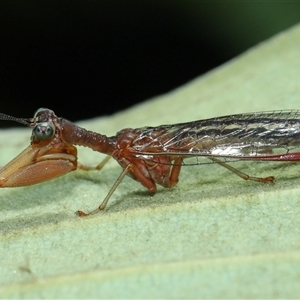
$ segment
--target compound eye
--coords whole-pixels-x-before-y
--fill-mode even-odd
[[[38,123],[33,129],[33,135],[39,140],[47,140],[53,137],[53,136],[55,132],[55,128],[52,122],[45,122],[43,123]]]

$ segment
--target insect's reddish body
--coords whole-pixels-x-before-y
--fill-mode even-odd
[[[0,186],[7,187],[28,185],[51,179],[64,174],[77,168],[77,151],[75,145],[85,146],[113,157],[122,167],[123,171],[100,206],[91,213],[104,209],[110,197],[125,175],[128,175],[139,182],[152,192],[156,192],[156,184],[169,188],[177,183],[181,167],[186,158],[196,158],[191,164],[199,164],[199,158],[204,157],[225,167],[244,179],[262,182],[274,182],[274,178],[270,176],[265,178],[251,177],[231,167],[227,162],[233,160],[290,161],[300,161],[300,112],[295,110],[287,111],[244,114],[221,117],[180,124],[122,130],[112,137],[108,137],[104,135],[86,130],[63,118],[58,118],[53,111],[46,109],[39,109],[33,119],[18,119],[0,113],[0,119],[7,119],[20,122],[33,128],[31,145],[17,157],[0,170]],[[77,212],[81,216],[86,216],[84,212]],[[226,159],[226,163],[222,159]]]

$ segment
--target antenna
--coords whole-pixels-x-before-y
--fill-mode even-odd
[[[13,121],[20,123],[27,126],[30,126],[31,122],[31,120],[30,119],[20,118],[16,118],[12,116],[1,113],[0,114],[0,120]]]

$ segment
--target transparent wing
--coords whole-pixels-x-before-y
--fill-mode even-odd
[[[154,156],[169,155],[172,162],[172,156],[196,157],[197,163],[199,157],[204,156],[225,157],[227,162],[228,160],[249,159],[253,159],[266,156],[283,154],[300,151],[300,110],[290,110],[288,111],[283,111],[261,112],[233,115],[172,125],[164,125],[156,127],[147,127],[134,130],[137,137],[131,145],[139,155],[148,156]]]

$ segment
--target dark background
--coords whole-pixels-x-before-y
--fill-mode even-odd
[[[0,1],[0,94],[1,112],[20,117],[32,117],[35,110],[40,107],[52,108],[58,115],[74,121],[102,115],[111,114],[154,96],[167,92],[216,67],[271,36],[297,23],[300,19],[300,2],[265,2],[148,1],[16,1]],[[1,125],[10,125],[1,120]]]

